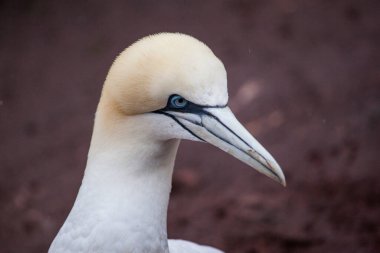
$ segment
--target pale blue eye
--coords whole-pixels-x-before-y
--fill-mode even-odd
[[[170,105],[174,108],[179,109],[183,108],[187,105],[188,101],[182,97],[178,95],[174,95],[170,100]]]

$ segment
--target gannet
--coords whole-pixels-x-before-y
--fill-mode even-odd
[[[73,207],[50,247],[49,253],[94,252],[125,253],[221,253],[218,249],[180,240],[167,240],[167,212],[175,157],[181,139],[204,142],[212,144],[273,179],[285,185],[284,175],[280,167],[274,159],[238,121],[228,106],[227,75],[223,64],[204,43],[188,35],[176,33],[161,33],[143,38],[125,49],[116,59],[110,69],[105,81],[96,113],[93,132],[84,177]]]

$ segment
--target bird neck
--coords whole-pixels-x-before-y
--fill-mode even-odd
[[[133,119],[129,124],[128,120],[110,125],[104,119],[109,116],[101,113],[97,113],[93,135],[84,177],[74,206],[53,244],[70,244],[70,250],[75,250],[87,247],[103,252],[168,252],[167,235],[167,212],[174,162],[179,143],[179,140],[161,141],[148,140],[146,133],[136,128]],[[117,134],[121,125],[123,125],[122,136]]]

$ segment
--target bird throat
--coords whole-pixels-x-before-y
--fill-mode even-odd
[[[54,241],[50,249],[64,248],[68,251],[75,252],[90,251],[97,252],[168,252],[167,235],[167,213],[174,162],[180,140],[154,141],[147,139],[142,135],[119,136],[119,137],[105,135],[101,124],[96,121],[84,177],[77,197],[73,207],[68,217]]]

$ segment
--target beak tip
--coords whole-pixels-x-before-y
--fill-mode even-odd
[[[281,169],[281,174],[279,176],[280,183],[285,187],[287,186],[285,176],[282,171]]]
[[[283,174],[281,174],[274,178],[275,180],[276,181],[282,185],[284,187],[288,186],[287,185],[286,180]]]
[[[272,162],[269,162],[269,168],[272,168],[269,170],[273,172],[272,177],[275,181],[279,182],[282,186],[286,187],[286,181],[285,176],[281,168],[275,160],[274,161],[274,158]]]

